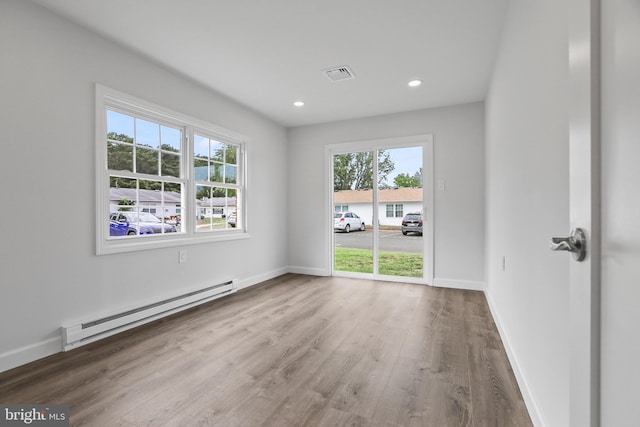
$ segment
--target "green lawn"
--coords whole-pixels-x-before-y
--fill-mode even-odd
[[[379,274],[410,277],[422,277],[423,274],[422,269],[423,260],[421,254],[380,251]],[[342,271],[373,273],[373,261],[372,250],[366,249],[359,249],[340,247],[335,247],[335,269]]]
[[[199,219],[197,220],[197,224],[208,224],[213,223],[215,228],[216,227],[224,227],[226,222],[226,218],[202,218],[204,219]]]

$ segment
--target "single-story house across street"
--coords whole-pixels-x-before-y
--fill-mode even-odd
[[[182,215],[182,195],[176,192],[166,191],[126,188],[110,188],[109,195],[110,212],[115,212],[125,207],[119,203],[125,198],[135,203],[129,207],[138,207],[141,211],[151,213],[160,218],[169,218]],[[197,215],[206,218],[223,218],[236,211],[237,202],[235,197],[214,197],[212,198],[198,199],[197,204]]]
[[[406,213],[418,212],[423,213],[423,187],[400,187],[378,190],[378,212],[379,224],[385,226],[401,226],[402,219]],[[364,220],[366,225],[370,226],[373,222],[373,190],[340,190],[333,193],[334,212],[342,212],[349,211],[355,213]]]

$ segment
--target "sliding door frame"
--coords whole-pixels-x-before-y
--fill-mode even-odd
[[[397,281],[433,285],[435,249],[434,238],[435,209],[434,196],[434,150],[432,133],[414,136],[368,140],[330,144],[325,147],[325,174],[326,178],[325,193],[325,222],[332,238],[324,240],[328,243],[325,251],[328,261],[327,269],[334,276],[371,279],[387,281]],[[375,152],[379,150],[412,147],[422,146],[423,184],[423,206],[425,222],[423,226],[423,277],[419,278],[341,271],[335,269],[334,262],[335,234],[333,230],[333,219],[334,203],[333,199],[334,187],[333,162],[334,155],[355,152],[373,152],[376,160]],[[377,195],[378,183],[374,182],[373,209],[374,225],[378,220],[378,204]],[[373,227],[373,246],[374,254],[378,253],[378,240],[379,232],[378,227]],[[374,174],[377,174],[377,161],[374,167]],[[374,257],[374,267],[378,262],[377,257]]]

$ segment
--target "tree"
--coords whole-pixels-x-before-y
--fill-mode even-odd
[[[222,144],[221,148],[216,148],[210,162],[210,169],[211,171],[209,180],[215,182],[235,183],[237,178],[236,176],[237,170],[237,147],[230,144]]]
[[[420,170],[416,172],[412,176],[405,173],[401,173],[397,175],[394,179],[394,183],[396,187],[422,187],[422,167]]]
[[[123,198],[118,201],[119,208],[118,211],[130,211],[134,210],[128,206],[132,206],[135,205],[135,201],[130,200],[127,198]]]
[[[155,147],[143,144],[135,144],[135,159],[137,172],[152,175],[159,175],[159,168],[162,176],[169,176],[180,177],[180,158],[179,154],[173,154],[168,152],[179,153],[179,150],[168,144],[161,144],[162,152]],[[133,172],[134,153],[133,138],[123,134],[119,134],[112,132],[107,135],[108,168],[114,170],[123,170]],[[161,182],[157,181],[143,180],[139,180],[139,189],[161,190]],[[121,188],[136,188],[136,183],[132,180],[121,180],[117,185]]]
[[[220,198],[227,197],[229,198],[236,197],[236,190],[219,187],[197,186],[196,199],[200,200],[214,198]]]
[[[358,152],[356,153],[341,154],[334,156],[334,191],[353,189],[358,190],[373,189],[373,156],[372,152]],[[384,183],[388,175],[394,169],[395,165],[389,154],[381,149],[378,156],[378,184]]]

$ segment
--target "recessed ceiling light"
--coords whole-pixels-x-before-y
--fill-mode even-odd
[[[302,101],[296,101],[292,104],[297,107],[301,107],[305,105],[306,104]]]
[[[416,87],[421,85],[422,83],[422,81],[417,79],[416,80],[412,80],[408,82],[408,86],[411,87]]]

